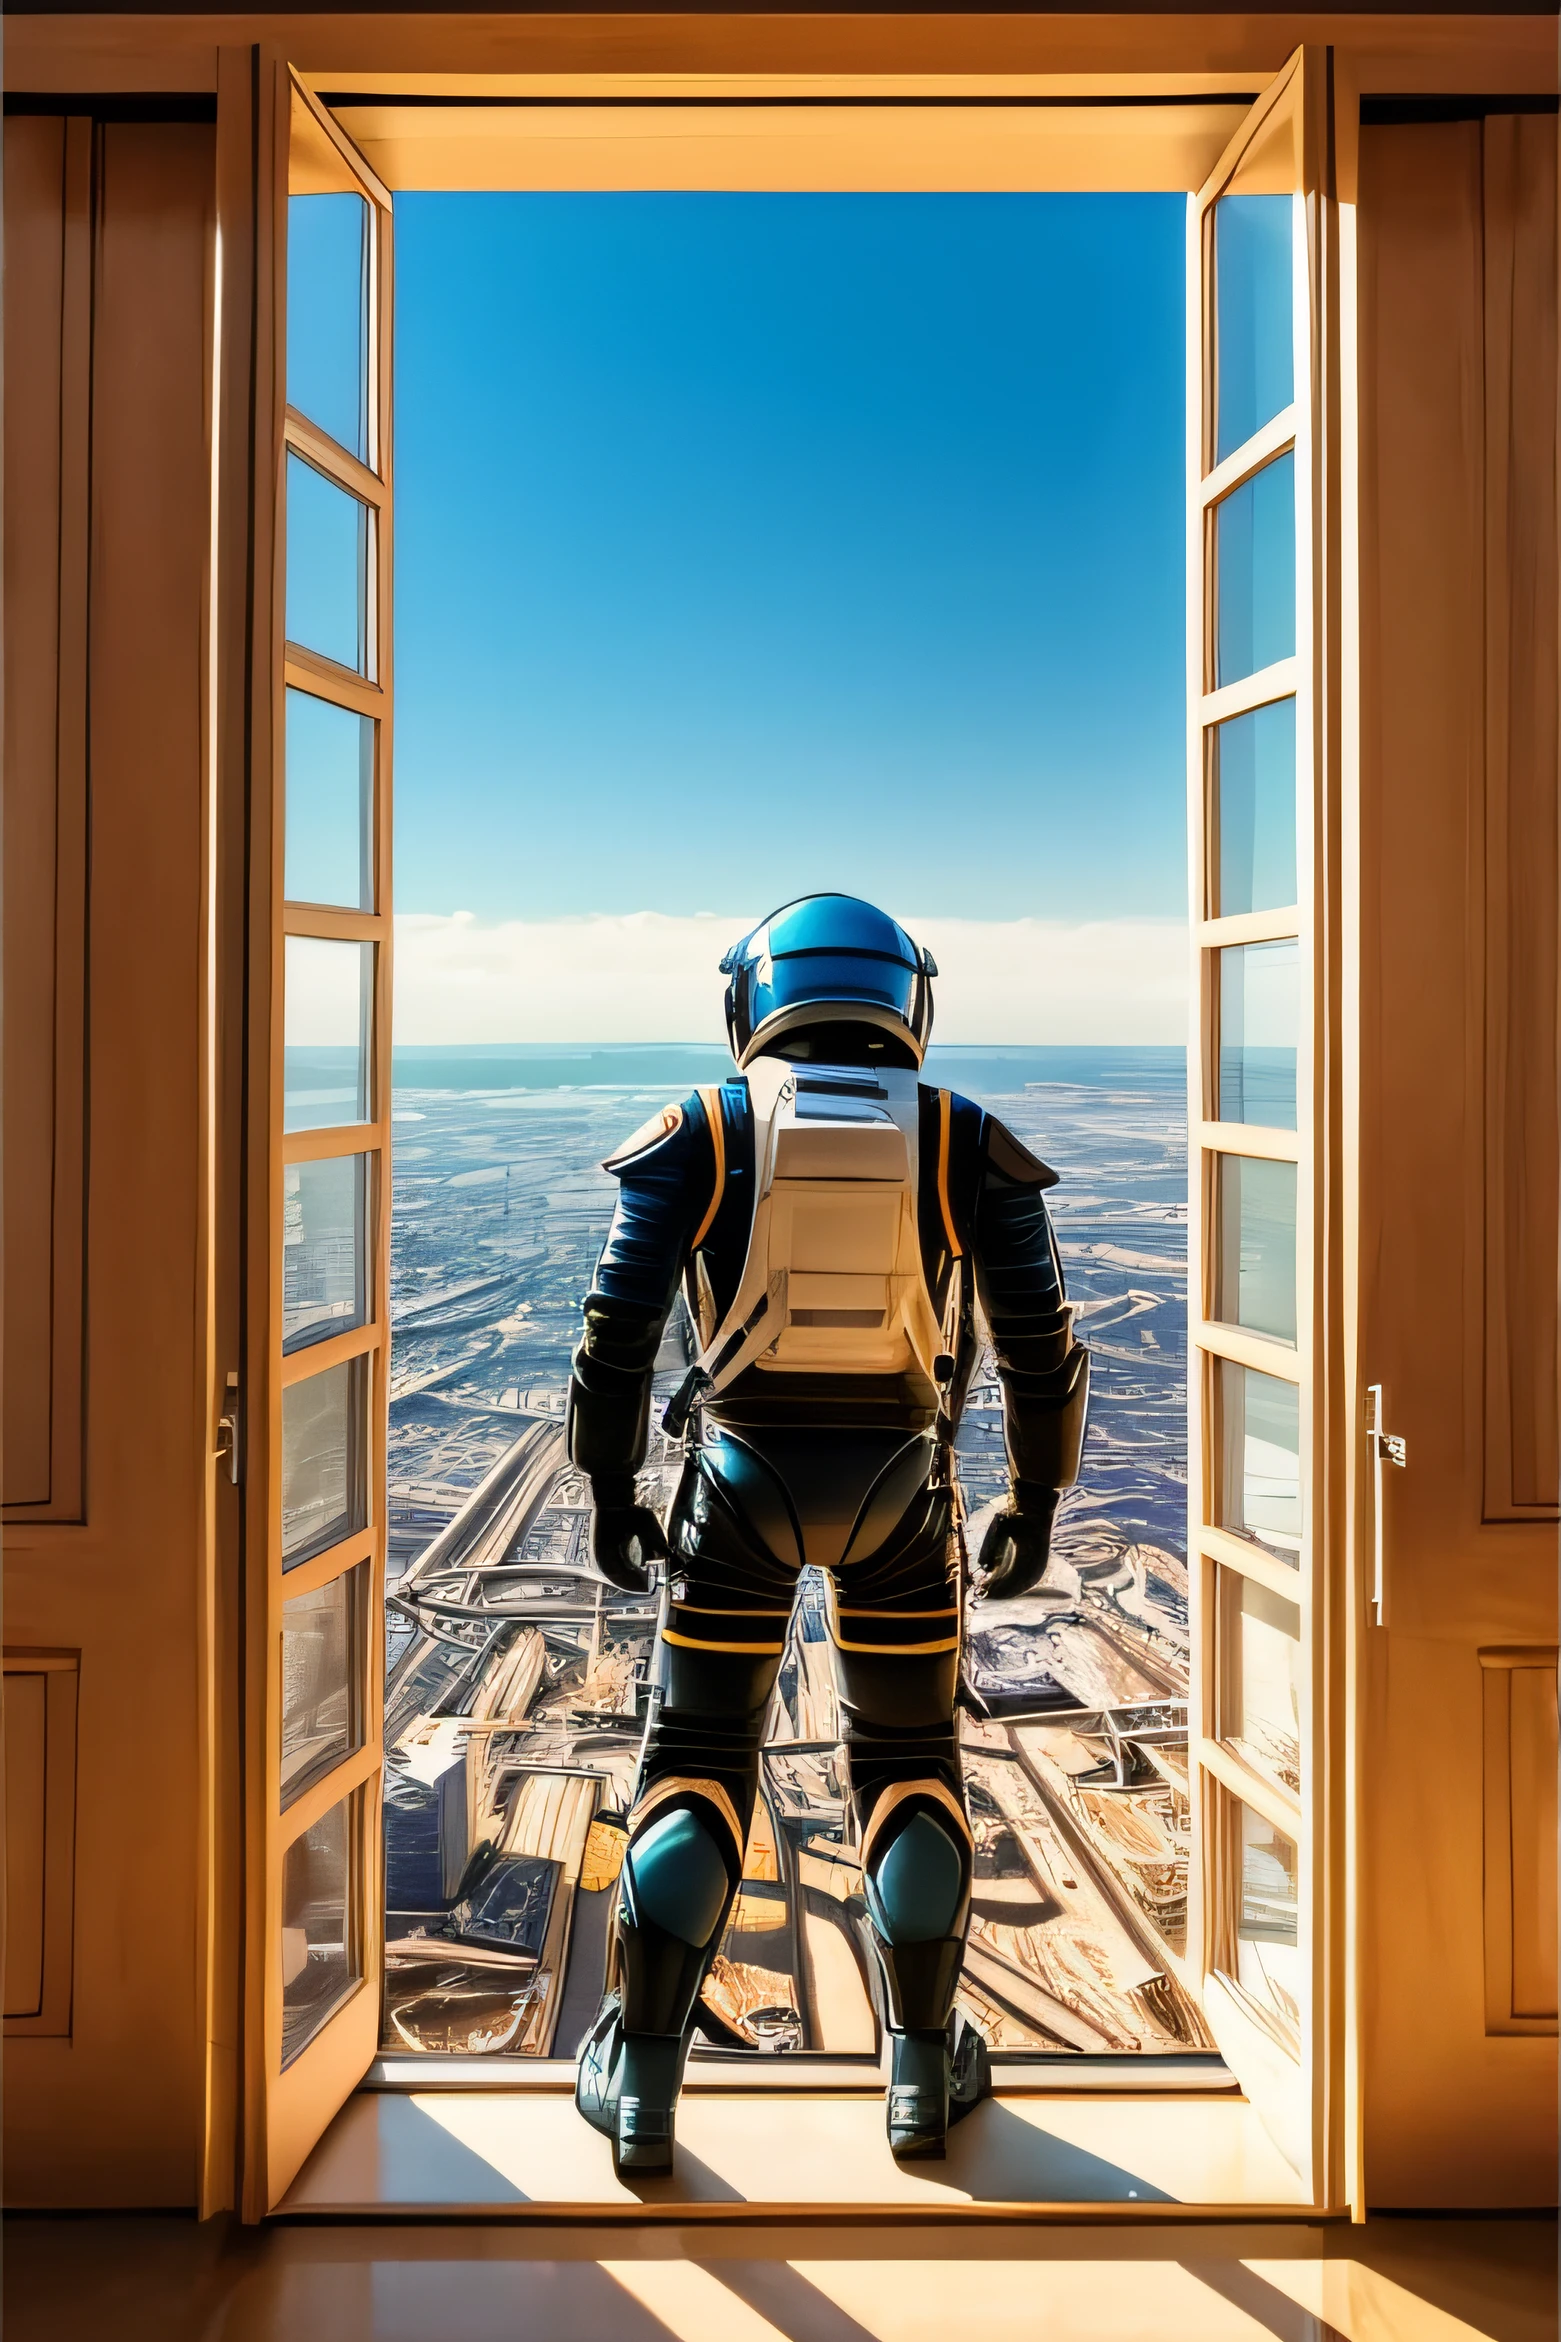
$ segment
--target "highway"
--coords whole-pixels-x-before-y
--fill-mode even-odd
[[[563,1423],[558,1420],[532,1419],[404,1576],[400,1590],[409,1596],[417,1582],[462,1570],[477,1570],[498,1564],[530,1526],[565,1459]]]

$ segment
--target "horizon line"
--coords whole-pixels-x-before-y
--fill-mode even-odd
[[[392,1035],[392,1047],[430,1051],[444,1049],[483,1049],[492,1051],[511,1049],[543,1050],[634,1049],[675,1048],[723,1050],[730,1054],[725,1041],[674,1039],[627,1041],[601,1039],[544,1041],[397,1041]],[[932,1040],[927,1048],[1015,1050],[1044,1048],[1073,1049],[1142,1048],[1185,1049],[1187,1042],[1141,1041],[1057,1041],[1043,1042]],[[292,1048],[315,1046],[338,1047],[342,1044],[290,1044]]]

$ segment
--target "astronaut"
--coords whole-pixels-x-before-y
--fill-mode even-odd
[[[1043,1192],[1057,1177],[991,1114],[918,1078],[932,1024],[933,959],[884,913],[853,897],[821,893],[784,906],[722,960],[735,1076],[664,1110],[605,1165],[620,1183],[614,1218],[585,1307],[569,1396],[568,1454],[591,1484],[591,1555],[609,1584],[640,1593],[665,1562],[660,1699],[646,1733],[617,1890],[606,1998],[578,2061],[577,2107],[611,2141],[620,2173],[670,2168],[675,2106],[704,1982],[740,1882],[763,1730],[802,1567],[821,1566],[868,1916],[892,2045],[887,2135],[897,2157],[941,2157],[948,2127],[991,2089],[985,2044],[954,2010],[974,1869],[957,1740],[963,1546],[953,1444],[986,1323],[1001,1386],[1011,1496],[986,1529],[974,1576],[983,1601],[1021,1596],[1044,1576],[1058,1500],[1077,1475],[1087,1413],[1088,1353],[1076,1343]],[[635,1492],[647,1445],[653,1363],[680,1284],[697,1337],[697,1359],[663,1419],[687,1454],[666,1527]]]

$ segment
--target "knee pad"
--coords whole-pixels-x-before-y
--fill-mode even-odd
[[[969,1868],[967,1847],[938,1815],[923,1807],[897,1832],[884,1850],[872,1849],[864,1875],[866,1897],[874,1924],[886,1944],[894,1948],[936,1942],[954,1935],[962,1919]]]
[[[686,1945],[701,1951],[709,1946],[725,1908],[730,1884],[727,1860],[720,1846],[696,1813],[684,1807],[660,1814],[632,1843],[624,1860],[628,1892],[635,1920],[659,1929]]]

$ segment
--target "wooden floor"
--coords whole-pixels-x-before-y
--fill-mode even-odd
[[[361,2093],[348,2101],[284,2201],[285,2213],[321,2219],[384,2212],[542,2219],[561,2216],[719,2220],[764,2211],[808,2218],[828,2211],[921,2222],[935,2216],[1133,2208],[1153,2217],[1182,2209],[1299,2212],[1305,2204],[1297,2178],[1241,2097],[1153,2094],[1003,2095],[980,2107],[951,2133],[946,2162],[897,2164],[888,2150],[881,2093],[768,2095],[732,2090],[689,2093],[679,2110],[677,2158],[671,2177],[629,2183],[614,2177],[608,2143],[581,2120],[567,2094],[442,2091]]]
[[[252,2231],[176,2218],[16,2217],[5,2224],[5,2342],[1555,2342],[1555,2227],[1542,2221],[1380,2220],[1366,2224],[1143,2222],[1132,2215],[1111,2225],[895,2226],[593,2224],[291,2225]]]

